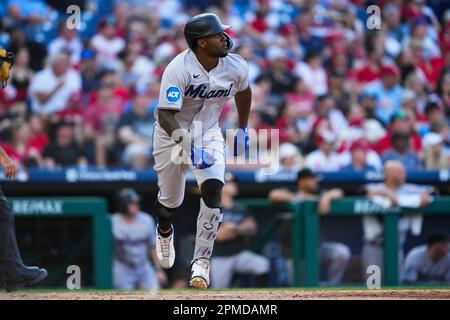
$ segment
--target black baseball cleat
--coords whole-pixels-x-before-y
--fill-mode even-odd
[[[35,267],[27,267],[20,275],[18,280],[12,281],[5,281],[6,292],[13,292],[23,288],[28,287],[34,285],[38,283],[47,277],[48,273],[46,269]]]

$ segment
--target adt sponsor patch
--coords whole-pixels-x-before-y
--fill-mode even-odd
[[[166,98],[169,102],[173,103],[177,101],[181,98],[181,92],[179,88],[175,87],[169,87],[166,92]]]

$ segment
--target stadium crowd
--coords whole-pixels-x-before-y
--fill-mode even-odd
[[[407,170],[448,168],[450,163],[450,3],[446,1],[402,0],[367,1],[361,0],[215,0],[192,1],[186,0],[127,0],[117,1],[95,0],[60,1],[44,0],[0,0],[0,45],[15,53],[15,63],[8,87],[0,92],[0,144],[21,168],[82,166],[147,168],[152,165],[151,151],[154,117],[162,72],[172,58],[187,47],[183,35],[184,24],[189,16],[206,11],[217,13],[225,23],[232,25],[229,33],[235,43],[233,51],[240,54],[248,61],[253,97],[249,126],[256,129],[280,129],[282,169],[297,170],[305,166],[315,171],[355,170],[380,170],[387,160],[400,160]],[[237,116],[232,100],[224,106],[221,123],[223,129],[236,127]],[[367,7],[374,3],[380,7],[381,16],[379,28],[368,25]],[[80,24],[71,30],[66,9],[72,3],[81,7]]]

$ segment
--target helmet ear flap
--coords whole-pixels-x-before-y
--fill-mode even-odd
[[[233,42],[229,35],[224,32],[223,34],[225,35],[227,44],[227,50],[231,50],[231,49],[233,46]]]

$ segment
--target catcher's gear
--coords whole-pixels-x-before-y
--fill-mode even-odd
[[[10,75],[10,70],[14,62],[14,54],[11,52],[9,52],[4,49],[0,49],[0,82],[1,88],[5,88]]]
[[[202,37],[216,34],[223,33],[226,38],[227,44],[227,48],[229,51],[232,47],[233,43],[231,39],[224,31],[232,27],[231,26],[222,24],[220,19],[217,15],[210,13],[203,13],[205,14],[200,14],[193,17],[187,22],[184,31],[185,38],[188,45],[191,49],[194,49],[194,44],[195,40]]]

